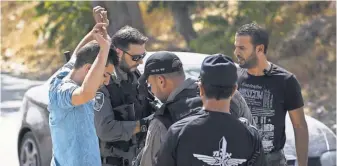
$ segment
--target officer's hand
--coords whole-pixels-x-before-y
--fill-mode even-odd
[[[154,116],[154,114],[152,114],[149,116],[144,118],[139,121],[140,126],[139,126],[140,128],[140,132],[143,133],[147,132],[148,128],[149,125]]]

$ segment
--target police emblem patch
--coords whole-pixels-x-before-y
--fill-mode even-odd
[[[100,111],[104,103],[104,94],[101,92],[97,92],[95,97],[94,110],[99,111]]]
[[[193,156],[209,165],[213,165],[230,166],[237,166],[247,161],[245,160],[247,159],[239,159],[233,158],[231,157],[232,153],[227,153],[227,141],[223,135],[219,143],[219,151],[213,151],[213,156],[204,155],[200,154],[193,154]]]

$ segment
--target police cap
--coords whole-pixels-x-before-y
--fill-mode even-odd
[[[200,77],[202,84],[221,87],[231,87],[237,84],[238,77],[237,74],[237,68],[233,61],[230,57],[220,54],[217,54],[206,57],[202,63],[200,74]]]
[[[157,52],[152,54],[147,60],[144,66],[144,72],[138,81],[141,84],[145,83],[149,75],[164,74],[171,73],[179,71],[182,69],[182,63],[179,57],[175,54],[171,52],[165,51],[159,51]]]

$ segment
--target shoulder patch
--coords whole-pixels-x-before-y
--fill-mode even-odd
[[[100,111],[104,103],[104,94],[101,92],[96,92],[94,107],[95,112],[96,111]]]

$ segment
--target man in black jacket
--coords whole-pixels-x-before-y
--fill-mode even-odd
[[[262,144],[257,129],[248,124],[248,125],[239,120],[230,113],[230,101],[237,88],[237,78],[236,67],[231,59],[222,55],[214,55],[205,58],[202,64],[200,75],[200,95],[203,102],[203,108],[204,112],[198,115],[195,114],[187,117],[175,123],[170,127],[159,151],[156,165],[161,166],[184,166],[191,165],[195,166],[210,165],[233,166],[243,165],[256,166],[264,166],[265,162]],[[227,77],[218,77],[217,73],[223,74]]]
[[[144,73],[139,80],[141,84],[148,84],[154,94],[163,104],[159,110],[155,112],[154,119],[151,121],[147,135],[145,146],[138,157],[141,166],[153,166],[157,153],[165,135],[167,133],[167,129],[175,122],[191,114],[200,114],[198,107],[202,107],[202,101],[199,95],[199,91],[197,81],[192,79],[186,79],[182,63],[177,55],[171,52],[163,51],[159,51],[150,56],[145,64]],[[231,112],[236,118],[243,117],[254,124],[248,107],[238,91],[236,91],[231,102]],[[226,78],[226,75],[222,76]]]

